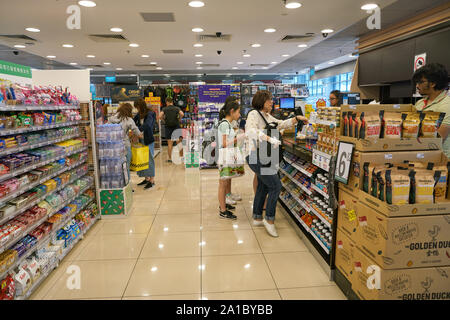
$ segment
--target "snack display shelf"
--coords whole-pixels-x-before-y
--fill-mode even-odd
[[[293,194],[289,187],[286,184],[282,183],[281,183],[284,188],[288,191],[292,198],[298,202],[308,213],[309,211],[310,213],[311,209],[305,202],[301,200]]]
[[[79,135],[81,134],[77,133],[75,134],[69,135],[57,138],[58,139],[51,139],[40,143],[13,148],[7,149],[0,151],[0,156],[8,155],[9,154],[21,152],[26,150],[33,149],[60,142],[70,139],[75,138],[81,136]]]
[[[291,215],[293,215],[307,233],[313,237],[327,255],[331,254],[330,253],[330,251],[306,224],[299,216],[291,211]],[[286,208],[290,208],[289,207],[284,200],[280,198],[280,201],[284,204]]]
[[[26,192],[39,185],[44,183],[49,180],[57,176],[62,173],[71,169],[87,161],[86,157],[69,166],[65,166],[54,173],[48,176],[44,177],[39,180],[27,185],[24,187],[16,191],[1,199],[0,200],[0,206],[2,206],[7,202]]]
[[[64,154],[64,155],[57,156],[45,161],[34,164],[9,173],[4,175],[0,176],[0,182],[14,177],[21,174],[25,173],[40,167],[61,159],[77,153],[80,153],[88,149],[88,147],[84,147],[82,148],[77,150],[73,150]]]
[[[331,229],[331,225],[329,221],[327,220],[318,212],[312,207],[311,208],[311,212],[318,217],[321,221],[325,223],[325,225]]]
[[[41,126],[36,126],[25,128],[16,129],[10,130],[6,130],[4,129],[0,130],[0,136],[2,136],[18,134],[29,132],[38,131],[57,128],[78,125],[82,122],[80,121],[74,121],[72,122],[67,122]]]
[[[301,172],[305,175],[309,177],[312,177],[312,173],[309,172],[304,169],[294,162],[291,162],[290,160],[283,156],[283,159],[288,163]]]
[[[313,184],[311,184],[311,187],[317,192],[327,199],[329,199],[329,195],[318,187],[317,185]]]
[[[49,234],[56,234],[57,231],[62,228],[71,220],[80,212],[90,204],[93,200],[93,198],[91,198],[91,199],[79,208],[73,214],[69,215],[55,227],[53,229],[51,233]],[[62,208],[54,212],[54,214],[55,214],[61,210],[64,206]],[[75,199],[83,194],[81,192]],[[87,189],[83,191],[83,192],[87,190]]]
[[[52,105],[35,105],[31,106],[21,105],[12,105],[8,106],[1,106],[0,108],[0,112],[19,111],[33,111],[54,110],[71,110],[80,109],[80,106],[64,105],[60,106]]]
[[[297,185],[304,191],[309,195],[313,194],[312,193],[312,191],[300,183],[291,175],[284,170],[280,168],[279,170],[285,175],[287,176]]]
[[[38,226],[44,222],[52,215],[63,208],[65,205],[74,199],[79,195],[86,191],[86,190],[92,186],[92,183],[91,183],[87,186],[76,195],[75,196],[68,199],[63,203],[62,207],[55,211],[55,210],[50,213],[47,214],[42,218],[20,233],[20,235],[12,239],[1,247],[0,248],[0,253],[4,252],[6,249],[12,246],[26,235],[33,230]],[[83,174],[72,181],[73,182],[79,179],[85,175],[87,174]],[[67,185],[72,182],[69,182],[65,185]],[[49,194],[45,195],[48,196]]]

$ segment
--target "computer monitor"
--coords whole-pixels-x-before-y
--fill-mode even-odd
[[[360,95],[359,93],[345,92],[341,92],[340,99],[340,105],[356,105],[361,104],[360,99]]]
[[[280,108],[283,109],[295,109],[295,98],[290,97],[288,98],[280,98]]]

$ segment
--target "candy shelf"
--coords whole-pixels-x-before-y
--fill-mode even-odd
[[[329,195],[318,187],[317,185],[313,184],[311,184],[311,187],[317,192],[327,199],[329,199]]]
[[[49,180],[57,176],[62,173],[71,169],[85,162],[86,162],[86,158],[84,158],[69,166],[65,166],[54,173],[48,176],[44,177],[39,180],[27,185],[24,187],[12,193],[7,196],[0,199],[0,206],[2,206],[7,202],[28,191],[39,185],[44,183]]]
[[[279,170],[285,175],[287,176],[306,193],[309,195],[312,195],[312,191],[297,181],[294,177],[284,170],[280,168]]]
[[[64,141],[73,138],[78,137],[81,135],[78,133],[74,134],[61,137],[55,139],[51,139],[40,143],[13,148],[5,149],[1,151],[0,152],[0,157],[14,153],[22,152],[23,151],[37,148]]]
[[[42,218],[20,233],[19,235],[12,239],[1,247],[0,248],[0,253],[1,253],[13,245],[27,234],[33,230],[38,226],[44,222],[52,215],[63,208],[65,205],[74,199],[79,195],[86,191],[86,190],[92,186],[92,182],[89,185],[82,190],[76,195],[66,200],[62,206],[55,211],[55,210],[50,213],[47,214]],[[83,175],[78,177],[71,182],[73,182],[79,179],[85,175],[86,174]],[[68,182],[66,185],[70,184]]]
[[[327,224],[327,227],[331,228],[331,225],[329,221],[325,219],[322,215],[313,208],[311,206],[311,211],[309,211],[315,214],[313,215],[316,215],[321,221],[325,223],[326,226]]]
[[[21,111],[34,111],[55,110],[75,110],[80,109],[80,106],[64,105],[60,106],[50,105],[39,106],[35,105],[31,106],[19,105],[12,105],[10,106],[1,106],[0,108],[0,112]]]
[[[30,132],[39,131],[57,128],[78,125],[83,122],[81,121],[75,121],[71,122],[67,122],[41,126],[36,126],[25,128],[16,129],[10,130],[6,130],[4,129],[0,130],[0,136],[12,135]]]
[[[295,168],[301,172],[305,175],[309,177],[312,177],[313,174],[307,171],[303,168],[298,165],[297,163],[293,162],[285,157],[284,155],[283,158],[285,161],[286,162],[291,165]]]
[[[57,156],[45,161],[34,164],[9,173],[4,175],[0,176],[0,182],[12,178],[16,176],[33,170],[40,167],[69,156],[78,153],[80,153],[88,149],[88,147],[84,147],[80,149],[68,152],[63,155]]]

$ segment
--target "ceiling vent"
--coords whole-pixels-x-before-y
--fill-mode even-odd
[[[221,65],[219,64],[201,64],[202,67],[218,67]]]
[[[123,36],[119,34],[91,34],[93,35],[89,35],[89,38],[94,41],[96,42],[103,43],[115,43],[124,42],[124,41],[128,42],[128,40]]]
[[[32,45],[37,42],[37,40],[25,35],[0,35],[0,40],[2,40],[9,43],[24,43],[28,45]]]
[[[183,54],[183,50],[179,49],[168,49],[167,50],[163,50],[161,51],[165,54]]]
[[[287,35],[280,40],[282,42],[306,42],[310,41],[314,39],[314,33],[307,33],[304,35]]]
[[[175,18],[173,13],[143,13],[141,12],[140,14],[145,22],[175,22]]]
[[[250,64],[251,67],[269,67],[269,64]]]
[[[230,35],[224,34],[220,34],[222,35],[218,36],[215,34],[210,35],[206,34],[202,34],[204,35],[198,35],[197,37],[197,41],[200,42],[230,42],[232,36]]]

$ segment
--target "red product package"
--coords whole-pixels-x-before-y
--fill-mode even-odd
[[[15,295],[15,284],[13,279],[9,274],[7,277],[0,282],[0,300],[13,300]]]

